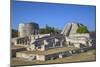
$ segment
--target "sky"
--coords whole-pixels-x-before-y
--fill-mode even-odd
[[[96,16],[95,17],[96,7],[94,6],[86,6],[86,5],[84,6],[80,5],[64,4],[47,3],[35,2],[27,2],[13,1],[11,7],[11,25],[13,29],[17,29],[18,28],[18,24],[21,23],[25,23],[34,22],[39,24],[40,28],[46,27],[44,26],[46,25],[50,25],[48,26],[54,27],[59,29],[63,29],[65,25],[66,24],[72,22],[85,24],[83,25],[87,26],[88,29],[92,31],[95,30]]]

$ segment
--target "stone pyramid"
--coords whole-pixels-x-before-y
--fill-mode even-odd
[[[77,29],[81,26],[83,26],[83,24],[77,23],[72,23],[74,22],[66,24],[64,28],[61,33],[62,34],[68,36],[71,34],[76,34],[77,33]]]

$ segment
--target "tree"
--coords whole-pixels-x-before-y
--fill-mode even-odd
[[[11,36],[12,38],[17,37],[18,37],[18,31],[14,29],[12,29],[11,32]]]
[[[78,26],[77,33],[88,33],[89,32],[86,26],[80,26],[79,28]]]
[[[49,34],[47,33],[54,34],[59,33],[60,30],[57,29],[53,27],[51,27],[47,25],[46,24],[45,28],[40,28],[39,32],[40,30],[40,34]]]

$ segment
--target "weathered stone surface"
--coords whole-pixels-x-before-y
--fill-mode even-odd
[[[61,33],[61,34],[69,36],[71,34],[76,34],[77,32],[78,27],[82,26],[82,24],[76,23],[68,23],[68,25],[67,23]]]

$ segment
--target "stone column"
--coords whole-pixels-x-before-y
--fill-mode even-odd
[[[18,40],[17,38],[14,42],[14,45],[18,45]]]
[[[53,39],[53,49],[55,46],[55,41]]]
[[[63,40],[61,40],[60,45],[62,47]]]

